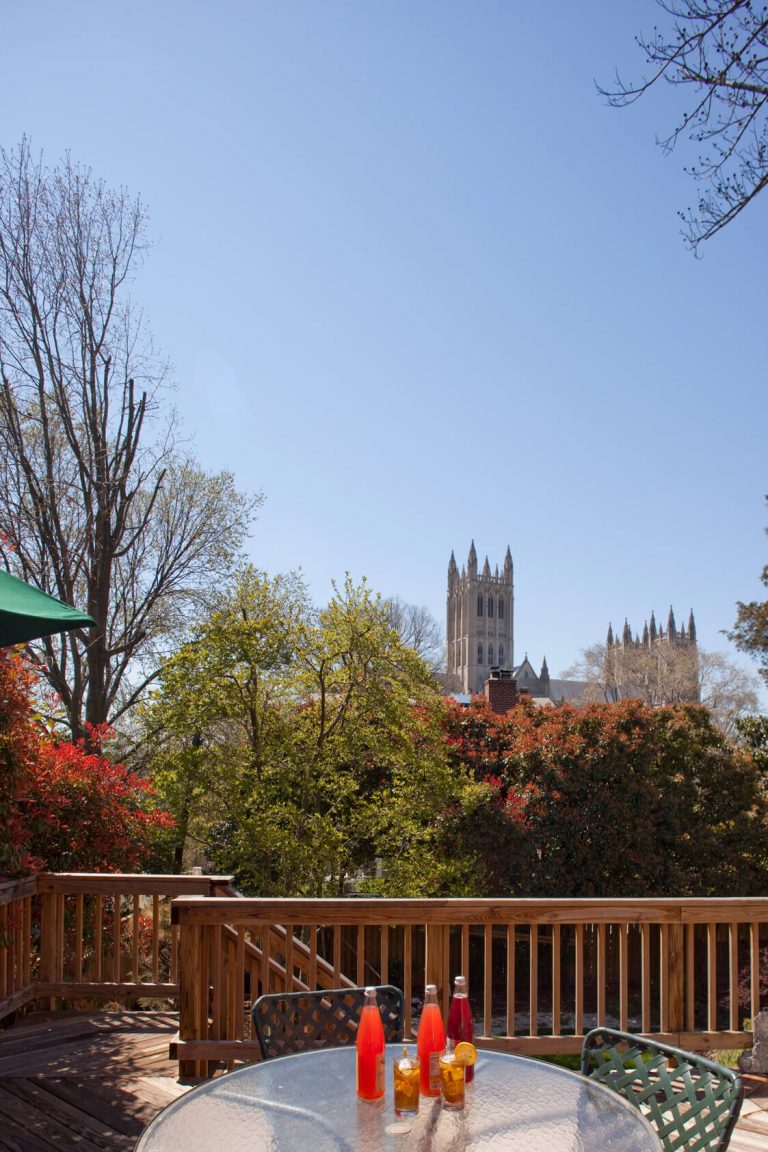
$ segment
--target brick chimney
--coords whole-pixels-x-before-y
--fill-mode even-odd
[[[484,692],[493,712],[499,714],[505,714],[518,703],[518,693],[516,680],[512,676],[511,669],[491,668],[489,679],[485,682]]]

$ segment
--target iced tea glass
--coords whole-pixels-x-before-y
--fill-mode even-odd
[[[420,1063],[417,1056],[409,1056],[404,1048],[402,1057],[394,1059],[394,1102],[395,1112],[398,1117],[411,1117],[418,1113],[420,1089]]]
[[[443,1053],[439,1060],[443,1106],[450,1110],[460,1110],[464,1108],[465,1100],[465,1068],[464,1063],[457,1060],[453,1051]]]

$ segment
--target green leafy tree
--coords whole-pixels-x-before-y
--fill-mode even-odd
[[[154,781],[178,822],[175,865],[192,840],[215,868],[235,874],[239,883],[253,893],[298,894],[340,893],[350,873],[370,865],[377,856],[411,858],[423,847],[447,787],[439,772],[444,756],[434,710],[442,705],[427,667],[390,624],[386,605],[365,585],[346,580],[323,611],[314,613],[298,577],[275,577],[248,568],[193,637],[164,668],[156,694],[144,717],[148,736],[168,735],[151,768]],[[396,803],[402,816],[434,760],[437,772],[394,839],[392,815]],[[395,887],[405,882],[392,875],[389,882]]]
[[[177,823],[171,861],[175,870],[182,869],[186,846],[199,853],[218,827],[221,840],[222,816],[243,815],[255,794],[266,789],[275,764],[281,764],[288,739],[286,702],[291,697],[291,672],[312,617],[303,580],[294,574],[271,578],[249,565],[238,571],[230,591],[219,595],[207,617],[193,631],[192,637],[163,667],[159,683],[142,715],[144,742],[158,750],[150,765],[153,777]]]

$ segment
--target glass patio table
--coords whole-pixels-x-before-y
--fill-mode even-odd
[[[153,1120],[136,1145],[136,1152],[315,1152],[461,1152],[503,1150],[507,1152],[589,1152],[603,1147],[615,1152],[660,1152],[660,1140],[641,1112],[614,1092],[580,1075],[540,1061],[489,1051],[479,1051],[474,1082],[466,1087],[466,1109],[455,1113],[442,1108],[440,1100],[422,1097],[419,1112],[405,1133],[394,1114],[392,1061],[403,1045],[387,1046],[386,1093],[382,1101],[371,1103],[356,1099],[355,1047],[310,1051],[250,1065],[203,1084],[169,1105]]]

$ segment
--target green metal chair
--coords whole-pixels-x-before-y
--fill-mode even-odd
[[[665,1152],[725,1152],[737,1120],[743,1097],[743,1082],[738,1074],[703,1057],[647,1038],[605,1027],[589,1031],[583,1042],[581,1068],[583,1074],[613,1089],[640,1109],[655,1128]]]
[[[310,992],[262,995],[252,1005],[252,1018],[263,1060],[307,1050],[341,1047],[355,1042],[358,1024],[364,1001],[364,988],[347,988]],[[392,985],[376,987],[377,999],[387,1043],[402,1040],[403,1020],[403,1000],[401,991]]]

